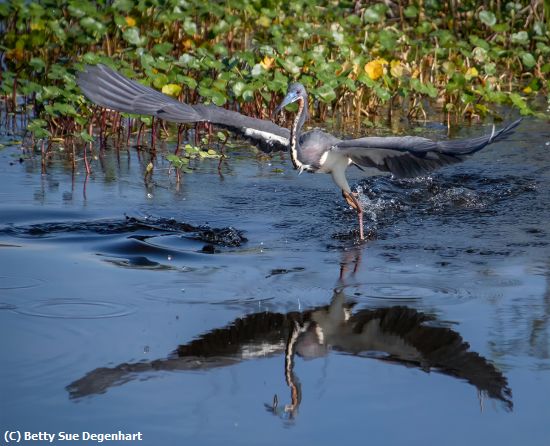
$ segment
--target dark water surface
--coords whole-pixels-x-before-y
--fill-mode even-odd
[[[19,162],[20,145],[4,135],[0,154],[0,426],[3,431],[94,433],[141,432],[143,445],[210,444],[333,444],[342,439],[373,444],[549,445],[550,425],[550,124],[526,119],[510,141],[496,143],[462,164],[443,169],[427,178],[399,182],[386,177],[366,177],[350,169],[351,182],[361,190],[371,240],[360,246],[355,239],[356,219],[327,175],[297,175],[279,156],[267,162],[245,148],[232,151],[219,176],[216,160],[204,160],[178,185],[159,156],[151,182],[144,184],[143,175],[149,159],[145,152],[108,150],[92,163],[93,174],[86,180],[81,162],[74,177],[62,161],[52,161],[42,176],[39,157]],[[460,130],[460,137],[490,131],[486,125]]]

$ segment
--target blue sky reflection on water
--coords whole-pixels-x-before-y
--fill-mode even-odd
[[[106,152],[84,187],[83,167],[74,177],[58,161],[41,176],[39,159],[19,163],[17,146],[0,149],[0,326],[2,366],[0,370],[0,427],[45,431],[144,432],[144,444],[265,444],[332,443],[345,438],[383,443],[545,445],[550,433],[549,372],[550,164],[548,123],[526,119],[512,140],[491,146],[463,164],[447,168],[424,180],[403,182],[352,174],[353,183],[361,188],[375,238],[359,248],[350,235],[356,217],[345,207],[329,179],[319,175],[296,175],[285,160],[258,161],[247,149],[231,157],[222,178],[217,173],[217,161],[204,161],[178,186],[167,174],[167,165],[158,160],[154,186],[142,184],[145,154]],[[171,218],[197,227],[236,228],[248,239],[239,246],[210,245],[197,234],[159,225]],[[377,344],[370,342],[386,332],[376,320],[408,316],[407,342],[387,336]],[[442,345],[435,353],[418,333],[454,339],[463,350],[450,355]],[[302,329],[292,347],[292,375],[284,365],[296,322]],[[491,385],[505,396],[510,388],[512,406],[479,390]],[[393,349],[393,356],[378,350],[361,350],[366,344]],[[465,137],[484,130],[475,126],[461,131]],[[130,226],[126,215],[148,224]],[[319,331],[327,343],[319,344]]]

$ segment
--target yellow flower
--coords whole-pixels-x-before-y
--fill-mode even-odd
[[[532,88],[529,86],[528,86],[524,88],[523,91],[524,93],[529,94],[533,92]]]
[[[275,59],[266,55],[260,63],[263,69],[267,71],[273,66]]]
[[[136,21],[133,17],[129,16],[127,16],[126,15],[125,20],[128,26],[132,27],[136,26]]]
[[[475,67],[471,67],[466,71],[465,76],[466,80],[470,80],[478,76],[478,71]]]
[[[386,65],[387,63],[388,62],[382,59],[377,59],[367,63],[364,68],[369,78],[373,80],[376,80],[382,76],[384,72],[383,63],[384,61]]]
[[[44,24],[42,21],[38,21],[36,22],[32,22],[30,25],[30,29],[33,30],[44,30],[45,28]]]
[[[175,84],[167,84],[162,87],[162,93],[175,97],[179,96],[182,90],[182,86]]]
[[[261,17],[256,20],[256,24],[265,28],[269,27],[271,24],[271,19],[268,17],[264,15],[261,16]]]
[[[189,39],[185,39],[182,44],[184,49],[187,50],[191,49],[193,46],[193,40]]]

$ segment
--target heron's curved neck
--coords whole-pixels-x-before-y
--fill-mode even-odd
[[[299,108],[297,114],[294,119],[291,129],[290,136],[290,153],[292,162],[295,169],[302,169],[303,163],[299,159],[299,144],[301,133],[302,128],[307,118],[308,110],[308,105],[307,98],[302,98],[298,100]]]

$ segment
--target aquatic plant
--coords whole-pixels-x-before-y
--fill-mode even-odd
[[[550,64],[550,4],[541,0],[500,2],[409,0],[394,2],[319,2],[311,0],[230,0],[222,4],[192,0],[33,0],[15,0],[0,4],[0,93],[4,101],[1,118],[8,129],[27,128],[35,141],[48,141],[44,154],[56,140],[73,146],[75,141],[91,142],[96,133],[103,148],[110,137],[117,148],[135,136],[137,146],[145,142],[144,131],[150,129],[150,145],[154,148],[159,137],[174,137],[180,144],[183,127],[174,129],[152,119],[98,109],[83,99],[75,82],[75,72],[87,64],[103,63],[185,102],[209,102],[261,118],[267,118],[284,92],[289,80],[299,78],[314,98],[310,112],[314,119],[327,120],[336,115],[360,125],[398,113],[414,119],[436,110],[448,125],[466,118],[491,114],[499,118],[495,104],[509,104],[525,115],[538,113],[535,98],[548,95]],[[202,132],[212,136],[212,130],[203,124],[196,129],[196,145]],[[171,159],[175,167],[181,162]]]

